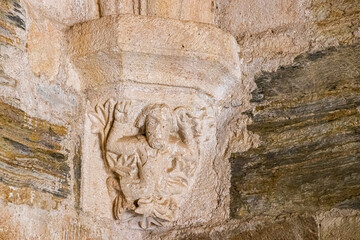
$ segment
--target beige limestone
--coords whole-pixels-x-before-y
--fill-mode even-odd
[[[56,1],[48,0],[23,0],[28,7],[28,13],[39,16],[40,18],[44,19],[44,18],[52,21],[56,24],[70,26],[76,23],[87,21],[93,19],[99,18],[99,8],[96,0],[75,0],[77,1],[69,0]]]
[[[110,16],[94,21],[74,26],[69,33],[71,56],[80,73],[84,76],[83,88],[99,85],[105,82],[130,81],[141,83],[180,86],[198,89],[217,99],[225,100],[228,89],[237,82],[241,74],[239,70],[238,47],[232,36],[210,25],[166,19],[138,16]],[[104,24],[108,28],[101,28]]]
[[[190,20],[200,22],[209,23],[213,23],[212,0],[199,0],[201,1],[193,0],[186,0],[182,1],[176,0],[149,0],[147,8],[147,15],[152,16],[167,18],[172,18],[184,20]]]
[[[179,188],[177,204],[179,205],[178,221],[187,221],[192,218],[197,221],[203,221],[209,218],[209,214],[214,210],[212,204],[202,206],[203,211],[194,211],[198,208],[195,203],[200,202],[205,199],[209,202],[216,201],[215,194],[213,186],[201,186],[206,184],[198,179],[207,176],[215,181],[214,177],[211,173],[211,161],[215,144],[214,133],[214,113],[209,105],[207,96],[203,94],[196,96],[198,94],[195,90],[191,90],[184,88],[166,86],[150,86],[139,84],[125,84],[121,83],[116,86],[98,88],[89,92],[89,96],[92,102],[86,122],[96,121],[98,114],[102,112],[100,106],[107,101],[110,95],[121,105],[121,99],[132,99],[130,109],[127,115],[130,120],[122,127],[117,123],[116,119],[110,131],[115,137],[109,136],[106,145],[109,152],[108,161],[114,158],[112,152],[117,153],[117,144],[113,144],[111,139],[117,140],[116,135],[120,139],[122,130],[127,135],[134,136],[139,135],[135,139],[144,139],[136,125],[141,120],[141,112],[147,109],[148,103],[168,104],[172,109],[177,108],[177,112],[184,106],[190,110],[194,133],[187,133],[191,135],[195,134],[196,143],[199,147],[199,157],[194,161],[194,166],[189,168],[191,175],[185,172],[187,180],[187,187],[182,190]],[[83,185],[86,190],[83,193],[83,209],[91,214],[100,215],[112,219],[112,215],[110,211],[112,208],[111,199],[103,197],[100,201],[92,195],[101,192],[107,196],[106,177],[106,170],[101,155],[101,140],[99,143],[97,134],[92,134],[90,128],[97,129],[91,124],[86,124],[84,148],[83,169],[84,176]],[[170,167],[171,163],[171,156],[177,156],[178,148],[179,145],[168,145],[163,157],[157,155],[153,148],[149,147],[147,141],[136,147],[148,151],[154,158],[150,157],[147,163],[142,167],[144,170],[143,174],[160,171],[152,177],[148,175],[151,178],[147,180],[141,177],[139,183],[135,183],[132,187],[144,185],[148,186],[151,195],[151,186],[155,184],[160,184],[159,187],[165,187],[164,183],[157,181],[155,176],[161,176],[163,173],[159,170],[163,167]],[[173,136],[171,141],[179,141],[181,135],[181,128],[172,133]],[[126,148],[131,148],[136,143],[126,142],[129,137],[124,139]],[[163,158],[165,162],[158,166],[156,162]],[[117,174],[123,174],[116,168],[112,167],[113,171]],[[88,178],[95,174],[103,178]],[[132,194],[127,190],[127,195],[131,198]],[[108,93],[104,96],[99,96],[104,92]],[[186,192],[188,187],[192,194]],[[188,105],[189,100],[194,104]],[[190,188],[195,180],[193,189]],[[98,173],[100,168],[104,172]],[[181,146],[185,143],[178,142]],[[194,177],[191,172],[196,172]],[[166,90],[167,96],[163,96]],[[106,108],[111,107],[107,103]],[[93,115],[95,109],[97,114]],[[191,202],[191,205],[184,202]],[[143,172],[140,168],[138,172]],[[141,123],[138,127],[142,128]]]
[[[274,70],[281,65],[291,63],[294,57],[303,52],[322,49],[329,46],[359,42],[359,19],[355,1],[293,0],[261,1],[213,1],[186,1],[180,6],[178,1],[153,1],[149,9],[143,9],[129,1],[98,1],[9,0],[1,2],[0,7],[6,14],[1,15],[1,27],[7,30],[0,32],[0,77],[15,84],[0,84],[0,95],[1,99],[35,117],[68,127],[69,132],[63,145],[64,151],[68,153],[68,163],[71,169],[70,186],[75,189],[68,198],[60,201],[33,189],[2,187],[1,204],[0,238],[7,239],[160,239],[200,239],[227,239],[241,234],[266,238],[271,231],[266,226],[279,226],[279,232],[283,231],[280,219],[265,217],[248,220],[229,220],[229,190],[231,173],[228,161],[231,152],[243,151],[258,144],[257,137],[248,132],[245,126],[250,120],[241,113],[249,108],[250,92],[254,89],[253,76],[263,70]],[[193,185],[179,210],[179,220],[150,232],[130,229],[126,224],[119,224],[112,217],[112,207],[106,184],[107,175],[102,158],[97,135],[91,133],[91,123],[88,113],[94,112],[96,105],[105,103],[112,96],[118,101],[136,99],[140,104],[132,113],[134,118],[148,104],[165,103],[173,109],[179,106],[188,106],[204,110],[215,117],[217,125],[208,132],[210,137],[205,145],[208,150],[203,156]],[[317,219],[323,236],[337,237],[354,235],[354,231],[346,231],[346,226],[358,226],[358,211],[354,213],[340,212],[335,216],[326,214]],[[19,3],[26,28],[22,29],[4,16],[14,8],[13,3]],[[73,168],[80,167],[73,162],[77,149],[82,149],[80,178]],[[69,35],[70,45],[61,39],[61,35]],[[109,16],[124,13],[143,16]],[[92,43],[98,44],[103,47],[95,52]],[[301,222],[290,220],[293,226],[303,226]],[[215,120],[208,117],[202,121],[212,124]],[[80,200],[76,195],[79,188],[81,192]],[[115,24],[123,24],[124,28],[118,28]],[[77,50],[88,57],[77,55]],[[214,17],[216,25],[198,23],[214,23]],[[98,43],[91,39],[102,39]],[[130,34],[130,40],[125,39]]]
[[[143,16],[118,15],[104,17],[98,20],[74,26],[69,32],[69,48],[74,65],[80,74],[80,80],[85,91],[91,107],[87,112],[83,154],[83,190],[82,196],[83,210],[89,214],[112,218],[111,213],[123,224],[130,221],[130,227],[150,228],[154,225],[163,225],[165,220],[177,225],[186,222],[200,222],[209,221],[216,210],[216,189],[220,185],[208,185],[207,181],[217,181],[212,166],[216,153],[216,122],[223,104],[228,104],[233,87],[240,79],[240,64],[237,53],[239,49],[234,39],[228,34],[211,25],[199,23]],[[187,127],[177,120],[173,121],[172,127],[170,140],[161,144],[166,146],[165,151],[150,140],[159,130],[144,133],[138,119],[142,112],[152,106],[167,106],[172,116],[176,116],[180,109],[185,108],[189,118]],[[94,199],[94,194],[106,194],[106,181],[110,194],[110,198]],[[129,115],[129,121],[120,125],[116,115]],[[123,106],[131,102],[131,110],[118,109],[114,106]],[[99,136],[89,134],[89,119],[92,123],[92,128]],[[145,149],[136,155],[130,154],[135,149]],[[128,174],[121,169],[126,166],[132,170]],[[159,114],[151,117],[161,118],[166,116]],[[151,116],[144,115],[146,124]],[[161,128],[170,125],[158,123]],[[98,173],[100,167],[104,173]],[[101,165],[102,158],[106,165]],[[177,187],[169,187],[174,183]],[[144,129],[152,129],[148,126]]]
[[[50,78],[57,74],[58,69],[60,64],[61,46],[60,42],[62,37],[62,32],[56,29],[56,28],[50,21],[46,20],[40,24],[34,22],[30,25],[29,30],[27,37],[27,48],[29,63],[31,68],[35,75],[39,76],[43,74]]]
[[[103,0],[99,2],[101,16],[113,15],[122,14],[129,14],[149,16],[165,18],[169,18],[183,20],[189,20],[197,22],[210,23],[214,23],[213,4],[214,6],[213,0],[144,0]]]
[[[200,131],[192,133],[192,123],[191,114],[183,107],[178,107],[172,111],[166,104],[157,104],[145,106],[136,120],[134,125],[130,123],[131,112],[135,110],[137,106],[131,106],[135,102],[125,101],[115,103],[110,99],[103,105],[97,105],[95,114],[90,112],[89,116],[92,123],[92,133],[99,134],[101,149],[105,167],[109,175],[106,181],[109,193],[113,201],[113,213],[116,219],[121,219],[125,213],[131,211],[135,216],[140,215],[145,217],[133,223],[134,226],[147,229],[162,224],[162,221],[173,221],[177,219],[177,214],[180,202],[183,196],[192,185],[194,175],[199,164],[198,147],[194,135],[201,137],[205,134]],[[137,129],[131,130],[135,125]],[[197,125],[202,124],[198,121]]]
[[[111,15],[124,14],[135,14],[139,12],[139,10],[136,5],[134,0],[110,0],[108,1],[100,1],[99,3],[100,11],[100,15],[103,16]]]

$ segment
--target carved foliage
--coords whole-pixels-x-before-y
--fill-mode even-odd
[[[165,221],[172,221],[176,219],[180,202],[189,189],[193,181],[196,170],[199,164],[199,153],[198,146],[200,141],[206,141],[207,137],[202,135],[205,121],[211,119],[206,113],[206,109],[202,109],[196,117],[183,107],[172,109],[165,104],[155,104],[149,105],[142,109],[136,120],[129,121],[130,109],[139,109],[129,101],[116,102],[112,99],[101,105],[96,105],[94,113],[90,113],[89,117],[92,123],[92,132],[99,135],[103,160],[109,176],[107,180],[108,191],[113,202],[113,211],[115,219],[123,219],[123,215],[132,215],[131,220],[137,227],[144,228],[160,225]],[[129,129],[136,129],[130,132]]]

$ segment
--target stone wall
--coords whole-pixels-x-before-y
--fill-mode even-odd
[[[254,111],[245,113],[251,115],[253,122],[248,126],[249,130],[259,134],[261,141],[260,147],[242,153],[234,154],[230,160],[232,164],[232,198],[231,205],[232,216],[236,218],[247,218],[252,216],[261,215],[277,216],[292,213],[315,215],[328,210],[337,209],[359,210],[359,183],[359,121],[360,117],[358,109],[360,103],[359,94],[359,45],[352,46],[332,48],[311,54],[298,56],[292,65],[280,68],[276,71],[271,73],[263,73],[257,77],[255,81],[258,87],[253,93],[252,101],[256,104]],[[353,236],[360,234],[355,228]]]
[[[360,234],[359,200],[360,190],[359,122],[360,2],[356,0],[277,0],[273,1],[227,0],[210,1],[176,0],[133,1],[123,0],[101,1],[3,0],[0,4],[0,202],[1,208],[0,239],[357,239]],[[153,230],[132,229],[113,219],[105,183],[108,176],[100,157],[101,153],[96,135],[91,135],[89,113],[110,97],[133,98],[148,104],[153,100],[164,101],[171,106],[186,105],[200,109],[209,134],[202,160],[202,168],[177,221]],[[118,14],[136,15],[110,16]]]

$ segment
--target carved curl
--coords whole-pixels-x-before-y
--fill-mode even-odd
[[[171,132],[175,132],[177,129],[175,116],[174,116],[173,112],[168,105],[164,104],[155,104],[145,107],[138,117],[135,125],[139,130],[140,134],[146,133],[145,132],[146,118],[151,114],[157,110],[161,110],[162,112],[166,114],[167,118],[165,118],[169,121],[171,128]]]

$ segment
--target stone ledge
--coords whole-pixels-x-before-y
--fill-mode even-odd
[[[240,78],[240,64],[238,56],[239,49],[234,37],[211,25],[186,21],[139,16],[123,15],[106,17],[74,26],[69,32],[70,50],[74,63],[85,79],[83,83],[84,88],[105,82],[132,81],[142,83],[179,86],[200,89],[217,98],[223,97],[226,93],[226,89]]]

